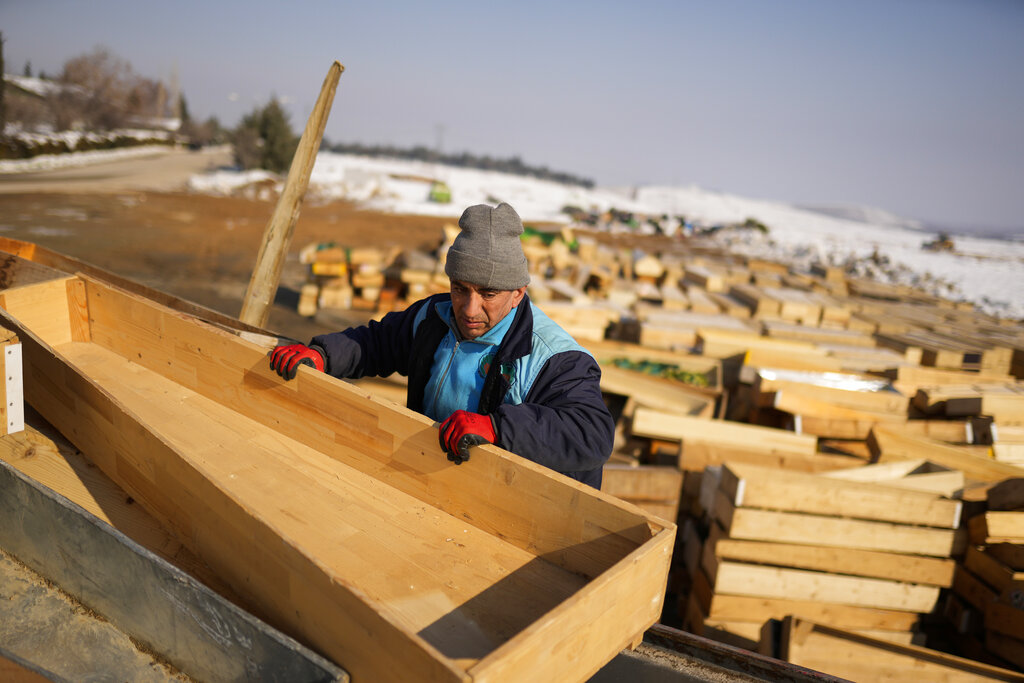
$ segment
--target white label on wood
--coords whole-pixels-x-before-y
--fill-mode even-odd
[[[6,397],[7,403],[6,410],[7,420],[6,433],[12,433],[24,431],[24,400],[22,354],[22,344],[8,344],[5,348],[5,356],[4,360]]]

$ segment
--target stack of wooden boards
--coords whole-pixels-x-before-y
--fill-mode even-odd
[[[955,577],[953,589],[946,604],[946,614],[955,624],[959,638],[973,647],[974,651],[988,651],[1024,670],[1024,477],[1004,481],[987,490],[986,509],[968,519],[970,545]]]
[[[606,471],[606,490],[666,518],[676,509],[681,531],[669,587],[666,615],[699,632],[751,648],[770,646],[762,631],[769,622],[846,634],[838,642],[859,644],[841,655],[837,644],[828,649],[835,657],[871,661],[870,648],[877,648],[875,677],[936,665],[943,674],[999,678],[1019,663],[998,644],[1011,626],[979,636],[974,649],[941,637],[956,581],[977,560],[967,524],[995,484],[1024,475],[1019,454],[1024,438],[1024,411],[1019,401],[1024,373],[1024,327],[908,288],[851,280],[834,267],[796,274],[784,266],[698,250],[659,255],[660,269],[643,252],[590,245],[552,255],[533,249],[539,305],[576,334],[597,357],[607,378],[602,388],[619,421],[616,450]],[[678,384],[674,395],[644,384],[651,374]],[[709,383],[669,370],[691,369],[714,366]],[[692,398],[699,395],[710,403],[702,410]],[[989,663],[960,660],[951,651]],[[947,652],[920,648],[926,641]],[[902,648],[899,657],[880,654]]]
[[[350,248],[331,243],[312,243],[300,251],[300,262],[308,266],[307,280],[301,287],[298,311],[301,315],[312,316],[320,309],[346,309],[383,313],[405,306],[432,293],[448,290],[449,282],[443,270],[443,260],[420,251],[371,247]]]
[[[983,625],[991,593],[974,591],[975,604],[959,597],[957,587],[985,555],[969,538],[968,520],[984,511],[989,490],[1024,473],[1024,326],[911,288],[849,278],[839,267],[820,265],[799,273],[782,264],[739,257],[695,241],[654,242],[615,240],[580,228],[523,240],[531,271],[530,298],[590,350],[603,368],[602,388],[617,423],[615,450],[605,472],[603,490],[681,526],[663,620],[752,648],[769,646],[762,631],[767,623],[787,623],[801,633],[831,629],[878,648],[907,648],[903,655],[923,666],[913,644],[925,641],[1003,667],[1021,666],[999,643],[1016,622],[1004,616],[995,629]],[[942,641],[938,624],[958,626],[974,609],[974,647]],[[433,273],[443,273],[443,255],[454,234],[444,234]],[[448,285],[437,277],[436,292]]]
[[[741,463],[729,463],[707,472],[703,481],[704,516],[709,530],[702,547],[687,610],[691,630],[712,627],[757,643],[764,621],[790,615],[897,642],[911,642],[921,615],[929,614],[939,602],[940,589],[952,586],[955,564],[952,557],[963,552],[967,534],[960,528],[962,503],[934,493],[901,487],[901,478],[867,482],[865,475],[872,467],[821,474],[803,473]]]

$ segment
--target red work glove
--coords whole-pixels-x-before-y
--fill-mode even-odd
[[[458,464],[469,460],[469,450],[471,446],[495,442],[497,437],[490,416],[473,413],[462,410],[457,410],[439,426],[439,439],[441,447],[448,453],[448,459]]]
[[[325,367],[325,360],[323,354],[317,349],[299,343],[282,346],[278,346],[271,352],[270,361],[270,367],[286,380],[290,380],[294,378],[300,365],[304,364],[323,372]]]

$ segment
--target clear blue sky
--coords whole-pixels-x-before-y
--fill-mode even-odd
[[[35,73],[57,74],[66,60],[104,45],[143,76],[168,80],[176,73],[194,118],[216,115],[227,127],[274,95],[287,99],[293,127],[301,131],[333,59],[345,65],[325,136],[334,141],[440,146],[445,151],[522,157],[524,161],[591,178],[604,185],[639,184],[697,185],[747,196],[804,203],[866,204],[913,218],[950,225],[1024,227],[1024,2],[1017,0],[634,0],[630,2],[562,0],[394,2],[189,0],[155,3],[136,0],[0,0],[0,21],[8,72],[21,73],[29,60]]]

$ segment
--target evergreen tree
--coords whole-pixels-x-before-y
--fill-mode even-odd
[[[26,61],[23,74],[26,77],[32,77],[31,61]]]
[[[293,133],[287,114],[282,107],[276,97],[272,97],[268,104],[261,108],[257,108],[243,118],[233,135],[236,163],[243,168],[261,168],[278,173],[287,172],[298,144],[298,137]]]

